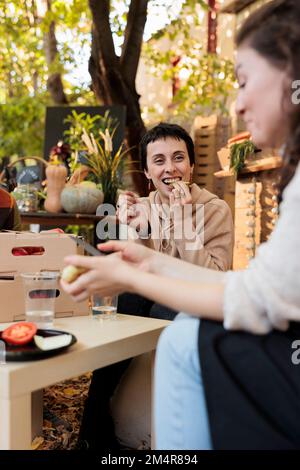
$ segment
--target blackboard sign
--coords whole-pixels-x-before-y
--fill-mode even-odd
[[[25,184],[29,184],[41,182],[42,178],[42,174],[41,167],[37,165],[34,165],[30,166],[26,166],[21,169],[17,172],[16,180],[18,184],[18,185]]]
[[[110,111],[110,116],[118,120],[119,124],[114,136],[113,142],[114,152],[118,149],[124,139],[125,132],[126,106],[76,106],[70,107],[66,106],[52,107],[47,107],[46,112],[45,138],[44,145],[44,158],[48,160],[51,148],[57,144],[59,140],[64,140],[64,131],[69,129],[70,124],[63,121],[71,114],[73,110],[77,113],[84,113],[92,115],[90,116],[100,115],[104,116],[106,111]]]

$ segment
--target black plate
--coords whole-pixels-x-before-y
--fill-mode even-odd
[[[44,337],[55,336],[63,334],[70,334],[72,338],[70,344],[65,346],[60,347],[49,351],[44,351],[38,348],[33,339],[31,342],[24,345],[15,346],[5,343],[6,351],[5,357],[6,361],[28,361],[44,359],[55,355],[69,348],[69,347],[77,342],[77,338],[70,333],[63,331],[59,330],[43,329],[38,329],[36,334]],[[0,339],[2,339],[2,332],[0,332]]]

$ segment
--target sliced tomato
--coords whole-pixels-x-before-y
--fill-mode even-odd
[[[23,345],[29,343],[33,338],[37,331],[37,327],[35,323],[29,322],[19,322],[5,329],[2,333],[2,339],[8,343],[12,345]]]

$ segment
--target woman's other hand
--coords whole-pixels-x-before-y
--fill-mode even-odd
[[[125,191],[119,194],[117,205],[117,210],[116,214],[120,223],[124,224],[129,225],[132,219],[136,218],[136,211],[135,207],[138,202],[138,195],[131,191]]]
[[[148,218],[147,211],[145,205],[140,202],[137,194],[130,191],[126,191],[121,193],[118,199],[117,206],[117,212],[116,214],[118,219],[121,224],[124,224],[129,226],[136,231],[138,237],[144,237],[148,238]]]

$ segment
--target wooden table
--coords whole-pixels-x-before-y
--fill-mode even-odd
[[[64,227],[70,225],[77,225],[81,226],[86,225],[93,225],[93,245],[99,242],[96,231],[98,222],[103,219],[103,216],[99,216],[91,214],[67,213],[51,213],[44,211],[38,211],[34,212],[20,213],[21,221],[22,224],[35,224],[50,227]]]
[[[40,211],[34,212],[21,213],[21,220],[22,224],[36,224],[48,226],[61,225],[61,226],[74,225],[94,225],[103,218],[102,217],[90,214],[84,214],[56,213],[51,213],[44,211]]]
[[[117,314],[116,320],[94,320],[92,316],[71,318],[60,318],[55,320],[54,328],[73,333],[79,341],[65,352],[48,359],[26,362],[9,362],[0,366],[0,449],[30,449],[32,433],[33,414],[42,416],[42,400],[37,404],[32,405],[34,397],[44,388],[66,379],[78,376],[92,370],[102,367],[155,350],[160,333],[171,322],[163,320]],[[3,330],[9,324],[1,324]]]

